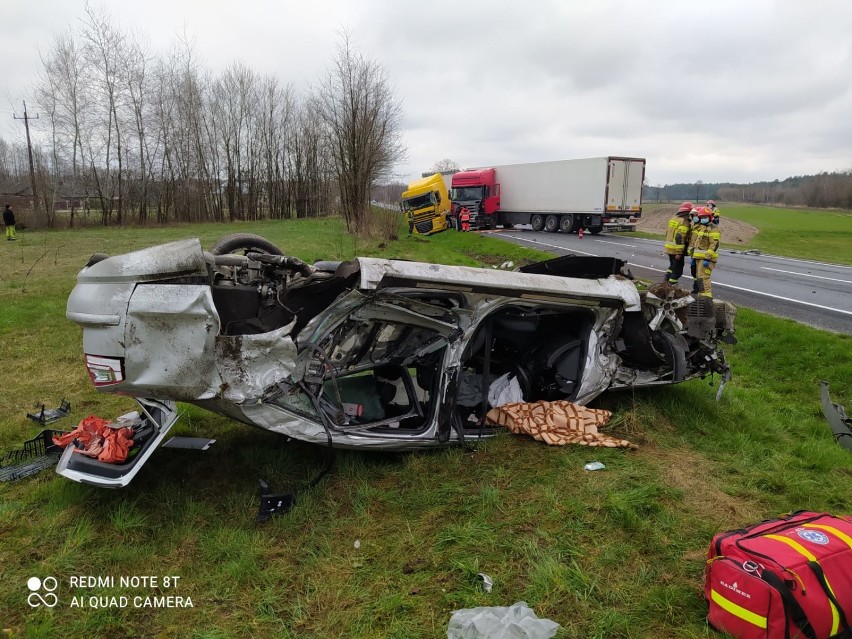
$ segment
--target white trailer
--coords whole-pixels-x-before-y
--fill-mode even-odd
[[[641,217],[645,158],[609,157],[494,166],[494,176],[500,200],[496,211],[497,219],[492,221],[510,227],[515,224],[529,224],[536,230],[571,232],[583,227],[596,234],[603,230],[606,221],[629,225],[630,219]]]

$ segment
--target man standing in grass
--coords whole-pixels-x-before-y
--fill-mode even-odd
[[[7,241],[12,241],[16,239],[15,234],[15,217],[10,204],[7,204],[3,213],[3,221],[6,231],[6,237]]]
[[[664,249],[669,258],[669,267],[666,273],[665,282],[676,286],[683,273],[686,250],[688,245],[690,229],[689,215],[693,207],[692,202],[683,202],[678,209],[677,213],[669,220]]]

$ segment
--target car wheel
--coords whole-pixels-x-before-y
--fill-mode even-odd
[[[554,233],[558,230],[559,226],[559,218],[554,215],[548,215],[545,221],[544,230],[547,232]]]
[[[599,225],[601,226],[591,227],[589,230],[591,234],[596,235],[600,234],[603,230],[603,225]]]
[[[214,255],[222,255],[234,253],[240,253],[244,254],[250,252],[265,253],[275,255],[285,255],[278,247],[268,240],[258,235],[245,233],[235,233],[222,238],[214,244],[210,251]]]
[[[536,214],[531,217],[531,226],[534,231],[541,231],[544,227],[544,216]]]
[[[565,215],[560,218],[559,225],[560,231],[567,234],[572,232],[573,225],[573,217],[570,215]]]

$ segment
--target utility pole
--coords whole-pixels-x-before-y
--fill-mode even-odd
[[[28,151],[30,178],[33,201],[32,207],[35,214],[37,207],[37,196],[35,176],[32,150],[30,134],[28,122],[32,119],[38,119],[38,113],[34,118],[29,116],[28,115],[25,101],[23,101],[24,112],[24,116],[21,118],[13,114],[14,119],[23,120],[25,124]]]

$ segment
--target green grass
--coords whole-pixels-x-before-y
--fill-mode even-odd
[[[295,509],[261,527],[254,524],[257,478],[265,478],[274,489],[299,488],[323,466],[324,451],[187,406],[174,434],[216,438],[210,451],[158,450],[127,489],[110,492],[72,483],[49,472],[0,488],[0,629],[21,637],[158,637],[411,638],[444,636],[453,609],[527,601],[538,614],[563,624],[557,637],[708,637],[702,597],[704,554],[712,534],[799,508],[852,512],[852,456],[833,442],[819,407],[819,378],[831,379],[834,400],[852,407],[852,340],[740,308],[737,346],[727,348],[735,375],[719,404],[707,380],[647,391],[609,394],[594,404],[615,411],[614,432],[639,444],[638,452],[551,447],[507,434],[469,451],[456,448],[431,453],[391,454],[339,451],[334,471],[317,486],[303,491]],[[58,426],[69,427],[90,413],[113,417],[133,408],[130,399],[96,394],[82,366],[79,328],[64,319],[64,305],[78,269],[92,251],[117,253],[187,236],[200,236],[205,247],[231,231],[258,232],[304,259],[344,259],[359,253],[458,264],[490,264],[537,259],[530,251],[475,234],[443,233],[432,237],[356,243],[335,219],[267,223],[138,229],[93,229],[25,234],[23,242],[3,246],[0,288],[0,450],[16,446],[40,430],[23,417],[36,400],[52,405],[67,396],[74,412]],[[68,607],[70,596],[170,594],[192,597],[193,609],[81,609]],[[179,575],[175,590],[68,589],[70,575]],[[59,577],[61,605],[52,610],[29,608],[25,581],[33,575]],[[477,571],[492,576],[495,590],[486,595],[477,584]],[[606,463],[605,472],[585,473],[581,466],[592,459]]]
[[[758,228],[758,232],[747,245],[725,243],[723,222],[723,246],[739,249],[751,248],[777,255],[852,265],[852,211],[836,210],[798,209],[725,203],[721,210],[723,219],[727,217],[748,223]],[[663,236],[639,232],[640,237],[658,238]]]
[[[751,247],[774,254],[839,263],[852,264],[852,211],[830,210],[791,209],[759,206],[731,205],[722,210],[723,215],[751,224],[760,230],[751,243]]]

